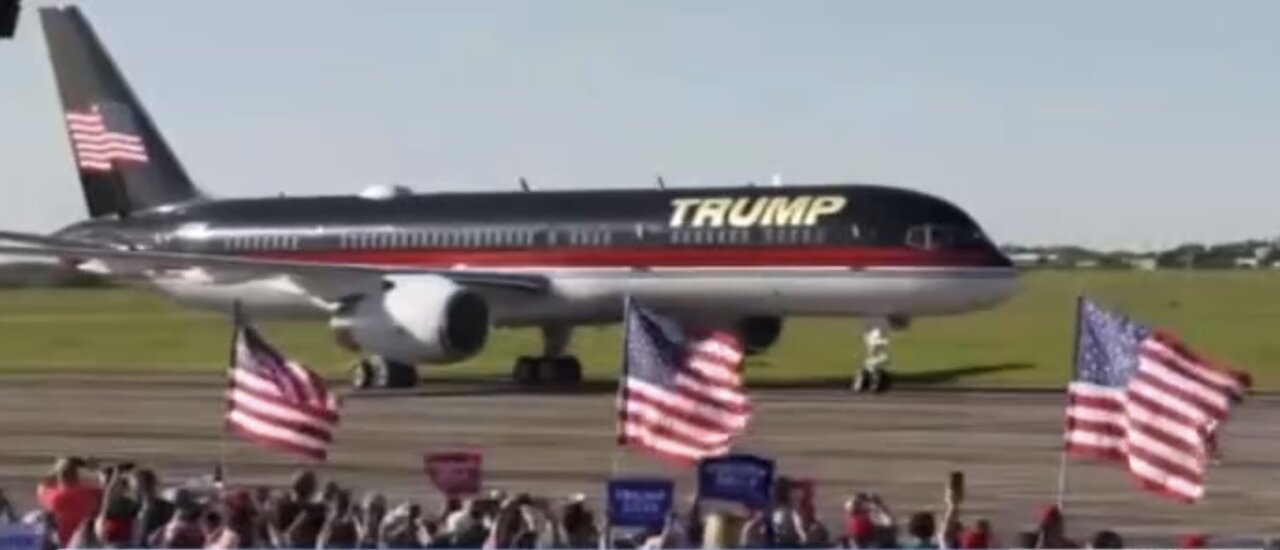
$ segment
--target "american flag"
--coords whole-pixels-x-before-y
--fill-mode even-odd
[[[324,461],[340,418],[340,399],[328,390],[322,378],[304,366],[283,356],[262,338],[252,326],[238,320],[233,346],[225,421],[229,430],[254,443],[320,461]]]
[[[113,161],[144,163],[149,161],[146,149],[141,138],[131,122],[129,115],[123,106],[95,104],[84,110],[69,110],[65,116],[78,163],[81,168],[98,171],[111,171]]]
[[[704,336],[692,337],[672,321],[627,301],[625,320],[624,372],[619,394],[619,444],[633,446],[679,463],[695,463],[703,458],[726,454],[730,449],[734,438],[746,429],[752,414],[752,405],[745,392],[741,369],[744,354],[742,345],[735,335],[725,332],[712,332]]]
[[[1079,301],[1075,377],[1069,387],[1066,417],[1065,448],[1068,455],[1122,462],[1141,487],[1177,501],[1194,502],[1202,498],[1207,466],[1214,457],[1216,432],[1229,416],[1233,404],[1242,399],[1249,385],[1247,374],[1227,371],[1190,350],[1175,337],[1142,325],[1120,314],[1103,308],[1084,298]]]

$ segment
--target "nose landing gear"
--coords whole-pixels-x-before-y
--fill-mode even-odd
[[[866,350],[866,355],[863,363],[854,376],[851,386],[851,390],[857,393],[883,393],[888,391],[892,384],[892,374],[889,369],[891,363],[888,348],[890,343],[888,336],[889,329],[884,323],[872,322],[864,334],[864,343]]]

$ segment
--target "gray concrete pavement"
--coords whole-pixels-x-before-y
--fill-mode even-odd
[[[1029,526],[1041,505],[1053,502],[1057,485],[1063,408],[1062,395],[973,392],[900,392],[880,397],[857,397],[835,390],[773,390],[755,392],[759,415],[741,448],[776,456],[784,473],[817,478],[820,504],[829,518],[838,513],[840,502],[854,491],[880,492],[900,516],[918,509],[938,509],[948,470],[965,470],[968,483],[967,517],[989,517],[1007,542],[1015,531]],[[497,391],[493,386],[448,384],[405,395],[358,396],[349,398],[330,462],[317,470],[345,484],[381,491],[397,498],[436,499],[420,469],[422,452],[466,447],[485,452],[487,485],[554,495],[584,492],[598,499],[609,472],[664,474],[674,477],[684,491],[692,490],[690,472],[670,470],[657,461],[631,452],[618,453],[613,441],[613,394],[606,392],[578,395],[531,395]],[[30,505],[33,485],[56,454],[87,454],[136,461],[156,467],[167,480],[208,473],[224,451],[232,481],[282,482],[299,462],[234,440],[220,443],[221,379],[205,377],[79,376],[0,378],[0,485],[21,503]],[[1280,399],[1261,396],[1241,407],[1222,439],[1227,460],[1211,469],[1208,499],[1195,507],[1170,503],[1137,491],[1120,468],[1069,462],[1067,506],[1071,530],[1082,540],[1090,530],[1109,526],[1130,537],[1198,531],[1219,534],[1263,535],[1280,531]]]

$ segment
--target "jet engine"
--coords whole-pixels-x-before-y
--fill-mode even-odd
[[[332,318],[330,323],[339,344],[353,351],[409,364],[433,363],[438,364],[458,362],[473,356],[483,349],[491,327],[489,306],[481,296],[443,277],[431,276],[412,276],[387,280],[381,291],[364,295],[346,302]]]
[[[776,343],[780,337],[783,326],[783,319],[779,317],[748,317],[739,321],[737,325],[737,331],[742,339],[745,350],[748,355],[763,353]]]

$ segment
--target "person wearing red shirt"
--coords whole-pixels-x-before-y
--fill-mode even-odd
[[[37,489],[37,498],[42,509],[53,516],[59,545],[65,547],[70,541],[77,529],[86,521],[92,520],[96,514],[101,503],[102,495],[102,488],[81,479],[81,469],[86,465],[83,460],[76,458],[63,458],[58,460],[50,476],[41,481]]]

